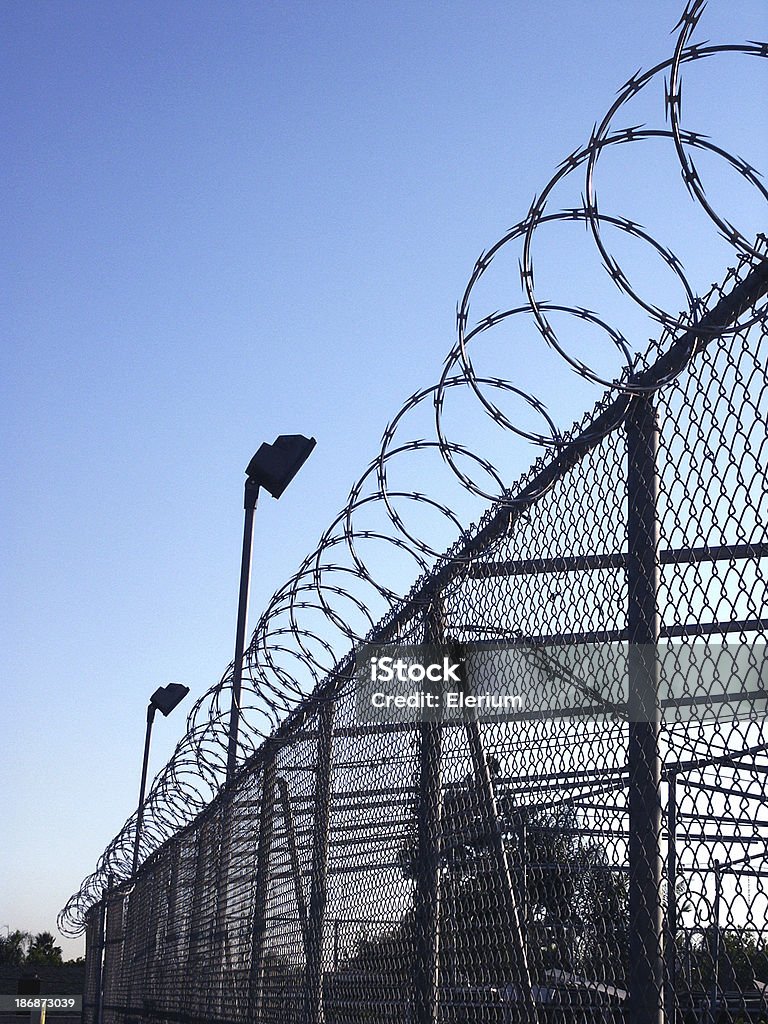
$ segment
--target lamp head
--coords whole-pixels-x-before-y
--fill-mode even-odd
[[[167,717],[189,692],[189,688],[183,684],[177,683],[170,683],[163,687],[158,688],[152,695],[150,699],[150,706],[155,708]]]
[[[259,486],[263,486],[275,499],[279,498],[307,459],[315,446],[317,440],[300,435],[279,435],[273,444],[263,443],[250,461],[246,470],[247,478]]]

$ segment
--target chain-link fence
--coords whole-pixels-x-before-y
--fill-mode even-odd
[[[362,714],[352,656],[261,747],[217,800],[145,862],[134,881],[116,885],[88,911],[86,1021],[320,1022],[444,1022],[768,1021],[768,831],[768,734],[759,653],[764,645],[768,493],[764,469],[768,410],[765,317],[758,312],[768,287],[768,264],[746,259],[708,299],[697,323],[645,359],[634,392],[608,398],[574,430],[565,447],[536,464],[517,490],[522,500],[499,507],[371,635],[372,642],[401,644],[436,642],[466,651],[518,651],[518,658],[492,662],[526,698],[524,709],[500,717],[464,711],[448,719],[395,716],[369,722]]]
[[[765,66],[768,43],[694,43],[705,3],[688,0],[672,58],[630,78],[585,145],[567,157],[521,221],[478,258],[457,311],[458,336],[436,385],[414,393],[385,430],[380,453],[352,489],[348,503],[260,617],[243,662],[240,730],[225,784],[234,667],[194,705],[184,739],[153,785],[141,816],[131,817],[59,917],[64,931],[87,931],[86,1023],[295,1024],[555,1024],[768,1024],[768,759],[766,633],[768,359],[766,353],[768,266],[764,236],[735,228],[706,193],[695,161],[716,161],[764,206],[768,191],[751,165],[683,125],[682,72],[725,55]],[[634,220],[597,210],[596,167],[633,148],[665,144],[694,206],[738,264],[702,299],[687,281],[680,258]],[[581,386],[597,387],[602,399],[567,433],[522,380],[474,366],[478,343],[525,323],[544,341],[533,362],[544,380],[555,362],[574,370],[564,422],[593,405]],[[587,298],[545,302],[534,287],[534,234],[577,225],[611,292],[603,315],[586,308]],[[492,272],[514,250],[519,257],[519,299],[478,318]],[[664,127],[639,127],[633,105],[654,88],[663,95]],[[581,205],[551,212],[550,203],[570,174],[584,172]],[[526,465],[517,442],[545,451],[514,488],[507,487]],[[647,297],[665,274],[678,291],[663,304]],[[649,257],[630,275],[610,246]],[[627,343],[651,321],[656,339],[644,353]],[[410,456],[434,463],[409,478],[397,474]],[[378,675],[393,651],[406,676]],[[435,657],[445,676],[437,689],[425,683]],[[662,227],[679,227],[683,207],[670,207]],[[710,244],[697,221],[691,236],[696,250]],[[466,434],[451,432],[450,404]],[[426,409],[434,434],[421,432]],[[365,545],[380,548],[378,566]]]

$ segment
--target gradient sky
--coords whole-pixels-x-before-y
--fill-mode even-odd
[[[0,791],[0,926],[53,931],[57,913],[135,806],[147,698],[157,686],[179,679],[197,696],[218,679],[232,656],[241,534],[243,469],[262,440],[297,431],[317,436],[318,448],[279,506],[265,496],[257,513],[251,621],[316,541],[377,449],[382,430],[407,395],[436,381],[455,332],[455,308],[476,257],[521,218],[558,163],[585,140],[631,72],[671,55],[681,0],[551,0],[419,0],[295,2],[5,2],[0,5],[3,159],[2,312],[3,643],[1,648],[3,781]],[[733,56],[691,71],[688,127],[711,136],[766,169],[765,62]],[[711,0],[697,38],[729,42],[768,37],[768,18],[763,0]],[[651,148],[600,195],[631,181],[630,200],[654,205],[661,225],[675,224],[682,210],[641,177],[656,162]],[[686,261],[701,292],[730,262],[711,225],[702,225]],[[182,712],[156,723],[152,767],[159,770],[184,729]],[[752,203],[714,166],[710,178],[755,232]],[[571,250],[552,246],[561,278]],[[568,377],[547,401],[567,405]],[[66,955],[78,955],[83,943],[66,941]]]

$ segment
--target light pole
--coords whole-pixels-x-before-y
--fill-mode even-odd
[[[160,687],[152,694],[147,709],[146,729],[142,769],[134,845],[131,877],[135,876],[138,867],[140,836],[143,820],[143,812],[148,764],[151,734],[152,726],[156,710],[160,710],[166,718],[189,692],[189,687],[179,683],[169,683],[164,687]]]
[[[227,781],[232,778],[236,770],[243,660],[245,642],[249,589],[254,515],[260,487],[264,487],[275,499],[279,499],[315,447],[316,440],[302,435],[279,435],[273,444],[263,443],[247,466],[244,498],[245,518],[242,551],[231,703],[228,736]]]

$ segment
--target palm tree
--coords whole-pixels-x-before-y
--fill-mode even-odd
[[[48,932],[42,932],[35,935],[30,945],[26,958],[26,964],[50,964],[57,965],[62,963],[62,951],[60,947],[55,945],[54,936]]]

